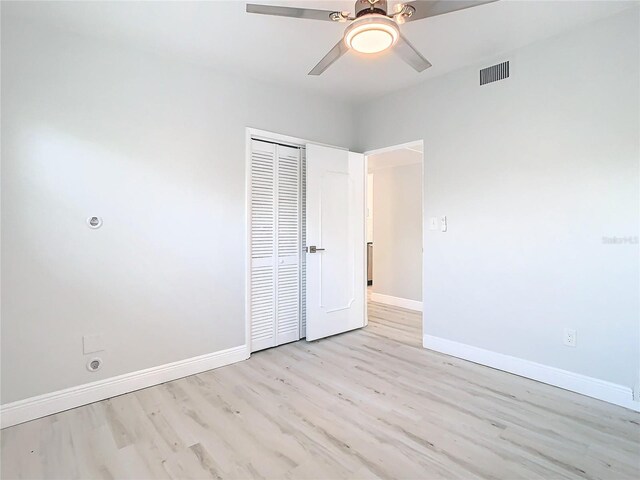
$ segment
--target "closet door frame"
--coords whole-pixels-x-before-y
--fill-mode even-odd
[[[252,350],[251,341],[251,274],[251,163],[252,140],[262,140],[267,142],[278,143],[297,148],[301,148],[301,162],[305,162],[304,153],[305,145],[311,143],[336,148],[343,148],[312,141],[305,139],[289,136],[250,127],[246,127],[245,132],[245,224],[246,233],[245,240],[245,342],[247,349],[250,355]],[[300,266],[301,271],[303,267],[303,254],[304,245],[301,245],[301,253]],[[299,298],[301,302],[304,297],[301,291]],[[303,335],[302,328],[302,321],[301,324],[300,339]],[[304,307],[300,304],[300,316]],[[302,285],[302,271],[299,278]],[[301,233],[301,244],[303,242],[302,231]],[[302,165],[301,167],[301,177],[302,175]],[[301,211],[301,216],[305,213]]]

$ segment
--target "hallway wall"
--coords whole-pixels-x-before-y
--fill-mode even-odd
[[[373,172],[374,183],[373,196],[373,221],[374,261],[372,294],[383,295],[422,302],[422,163],[409,164],[378,169]]]

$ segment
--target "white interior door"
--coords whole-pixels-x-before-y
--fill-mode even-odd
[[[306,258],[306,340],[313,340],[365,326],[366,311],[365,306],[366,278],[365,255],[366,244],[365,237],[365,189],[366,177],[364,155],[334,148],[310,144],[306,145],[307,170],[307,187],[306,210],[307,231],[306,238],[307,249]]]

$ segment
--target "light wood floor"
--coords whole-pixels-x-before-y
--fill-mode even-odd
[[[314,343],[302,341],[255,354],[247,361],[2,430],[2,478],[376,478],[488,478],[495,479],[640,478],[640,414],[555,388],[422,349],[419,313],[371,303],[369,327]]]

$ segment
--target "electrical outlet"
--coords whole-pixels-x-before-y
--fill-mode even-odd
[[[576,347],[576,343],[577,335],[576,330],[567,328],[565,328],[564,331],[564,339],[563,341],[564,345],[571,347]]]
[[[440,220],[441,220],[441,231],[443,232],[447,232],[447,218],[446,216],[442,216]]]

